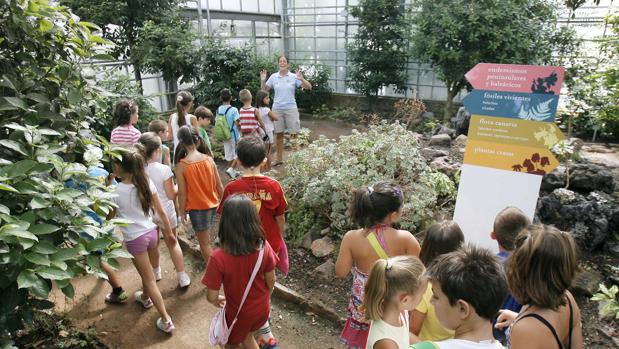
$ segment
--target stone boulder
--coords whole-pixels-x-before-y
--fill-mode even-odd
[[[611,196],[600,192],[593,192],[585,196],[573,191],[561,188],[553,191],[550,195],[542,197],[538,200],[536,215],[543,224],[551,224],[564,231],[570,231],[573,235],[581,250],[588,252],[600,247],[606,242],[613,231],[619,224],[619,205]]]
[[[311,249],[313,256],[321,258],[330,255],[335,251],[335,245],[332,240],[328,237],[324,237],[313,241],[311,245]]]
[[[450,138],[455,138],[456,136],[456,131],[453,129],[443,125],[441,125],[436,132],[436,135],[445,134],[450,136]]]
[[[311,250],[312,241],[312,234],[311,232],[307,232],[303,237],[299,246],[305,249],[310,250]]]
[[[448,156],[444,156],[436,158],[432,161],[429,166],[433,169],[437,171],[441,172],[453,178],[453,176],[457,173],[461,166],[461,163],[456,163],[452,162]]]
[[[449,135],[445,134],[438,134],[431,137],[429,143],[430,146],[446,147],[450,147],[451,143],[451,138]]]
[[[608,167],[588,162],[580,162],[570,165],[570,183],[569,188],[576,191],[586,193],[594,191],[600,191],[608,193],[613,193],[615,185],[613,175],[611,171]],[[566,168],[562,165],[550,173],[544,176],[542,182],[542,190],[549,192],[557,188],[561,188],[565,187],[566,181]]]
[[[603,282],[604,278],[600,272],[593,270],[585,270],[574,278],[570,287],[570,290],[577,295],[582,295],[588,297],[590,297],[597,292],[599,288],[599,284]]]
[[[453,142],[452,141],[452,146],[461,149],[459,148],[464,148],[466,147],[467,139],[468,139],[467,135],[462,134],[458,136],[457,136]]]
[[[420,153],[424,159],[428,162],[438,157],[442,157],[450,155],[448,154],[450,153],[444,150],[431,148],[424,148],[420,150]]]
[[[314,269],[315,275],[321,278],[326,281],[334,280],[335,276],[335,265],[331,259],[328,259],[328,260],[319,266]]]

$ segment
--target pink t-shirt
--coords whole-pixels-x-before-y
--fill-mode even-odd
[[[111,133],[110,142],[114,144],[121,145],[132,145],[137,143],[141,135],[140,131],[132,125],[128,124],[130,125],[119,126],[114,129]]]

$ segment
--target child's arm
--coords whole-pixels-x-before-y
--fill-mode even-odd
[[[374,349],[400,349],[397,344],[397,343],[390,339],[382,339],[374,343],[373,348]]]
[[[352,255],[350,247],[351,244],[349,232],[344,237],[341,243],[340,248],[336,262],[335,267],[336,276],[339,278],[345,278],[351,270],[353,262]]]
[[[284,237],[285,229],[285,214],[282,215],[274,217],[276,221],[282,238]]]
[[[264,124],[258,108],[256,108],[255,111],[255,117],[259,124],[260,128],[265,129],[265,125]]]
[[[187,195],[186,186],[185,181],[183,175],[185,165],[179,162],[176,167],[176,176],[178,184],[178,194],[179,214],[181,217],[182,222],[186,222],[186,216],[185,207]]]
[[[164,186],[167,198],[171,200],[175,200],[178,192],[178,190],[175,184],[174,185],[173,177],[169,177],[164,183]]]
[[[265,276],[265,279],[267,287],[270,293],[272,294],[276,280],[275,270],[271,270],[270,272],[266,272],[264,276]]]
[[[171,163],[170,150],[167,146],[166,148],[163,148],[163,164],[168,166],[171,167]]]
[[[212,158],[210,158],[211,164],[213,167],[213,171],[215,175],[216,179],[216,188],[219,198],[223,198],[224,188],[218,171],[217,166]]]
[[[278,116],[272,111],[270,109],[267,115],[272,121],[276,121],[279,120]]]
[[[163,234],[166,239],[171,237],[175,239],[169,220],[161,204],[159,197],[156,192],[152,193],[151,191],[151,196],[154,210],[163,224]]]
[[[219,290],[217,290],[207,289],[207,299],[209,302],[217,307],[222,308],[224,307],[226,302],[225,297],[226,296],[220,295],[219,294]]]

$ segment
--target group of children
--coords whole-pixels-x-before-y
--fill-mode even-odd
[[[350,218],[363,228],[347,232],[342,241],[336,265],[336,276],[345,278],[350,271],[354,277],[348,311],[349,315],[341,336],[341,342],[348,348],[386,349],[405,348],[424,349],[470,349],[475,348],[500,349],[505,345],[510,348],[583,348],[579,309],[568,289],[578,269],[577,254],[573,237],[550,226],[532,224],[522,211],[514,207],[504,208],[496,217],[491,237],[498,241],[499,253],[495,256],[488,250],[465,243],[464,234],[453,220],[436,223],[427,229],[421,247],[410,232],[391,228],[401,215],[403,195],[399,188],[385,181],[355,191],[349,211]]]
[[[362,228],[347,232],[342,240],[336,264],[336,275],[343,278],[352,273],[352,289],[348,309],[349,315],[341,337],[342,343],[349,348],[385,349],[390,348],[502,348],[505,344],[512,348],[583,348],[579,308],[567,290],[577,270],[576,248],[571,236],[552,227],[532,224],[518,208],[508,207],[497,215],[491,237],[497,240],[500,253],[496,256],[482,248],[464,244],[464,235],[456,223],[451,221],[438,223],[427,229],[421,245],[410,232],[392,228],[401,217],[404,195],[400,188],[387,182],[381,182],[355,191],[349,209],[350,218]],[[118,180],[115,187],[117,210],[109,213],[133,222],[121,228],[126,249],[134,256],[133,262],[142,279],[143,289],[135,293],[135,299],[147,309],[154,305],[160,315],[156,327],[167,333],[175,328],[156,283],[160,278],[158,243],[161,231],[177,272],[179,287],[188,287],[191,281],[186,273],[175,229],[189,217],[207,267],[202,282],[207,288],[207,300],[216,306],[224,308],[228,325],[233,324],[228,340],[229,347],[258,348],[254,333],[268,324],[271,293],[275,282],[275,267],[285,275],[288,271],[288,251],[284,241],[286,200],[278,181],[260,174],[270,166],[270,145],[273,139],[272,114],[268,108],[268,92],[258,91],[256,109],[251,105],[252,97],[250,91],[242,90],[239,97],[244,104],[240,111],[230,105],[232,97],[228,88],[220,93],[222,105],[216,109],[217,120],[224,120],[230,137],[221,139],[229,166],[226,171],[233,179],[224,188],[214,161],[208,135],[203,129],[214,119],[208,108],[198,107],[192,115],[193,97],[184,90],[177,95],[177,111],[168,121],[151,121],[148,133],[141,134],[132,126],[137,120],[138,106],[130,100],[121,100],[114,109],[119,125],[112,133],[111,142],[127,147],[119,150],[121,157],[113,159],[112,170]],[[127,299],[116,277],[109,277],[114,288],[107,301],[120,302]],[[218,248],[212,251],[209,231],[219,213]],[[170,130],[174,144],[173,153],[161,143],[169,138]],[[255,279],[250,275],[262,256]]]

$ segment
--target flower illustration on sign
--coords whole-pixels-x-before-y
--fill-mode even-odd
[[[524,172],[532,174],[541,175],[546,174],[545,167],[550,165],[550,159],[546,156],[542,156],[538,153],[533,153],[531,157],[524,160],[522,164],[515,164],[512,166],[512,170],[518,172]]]

